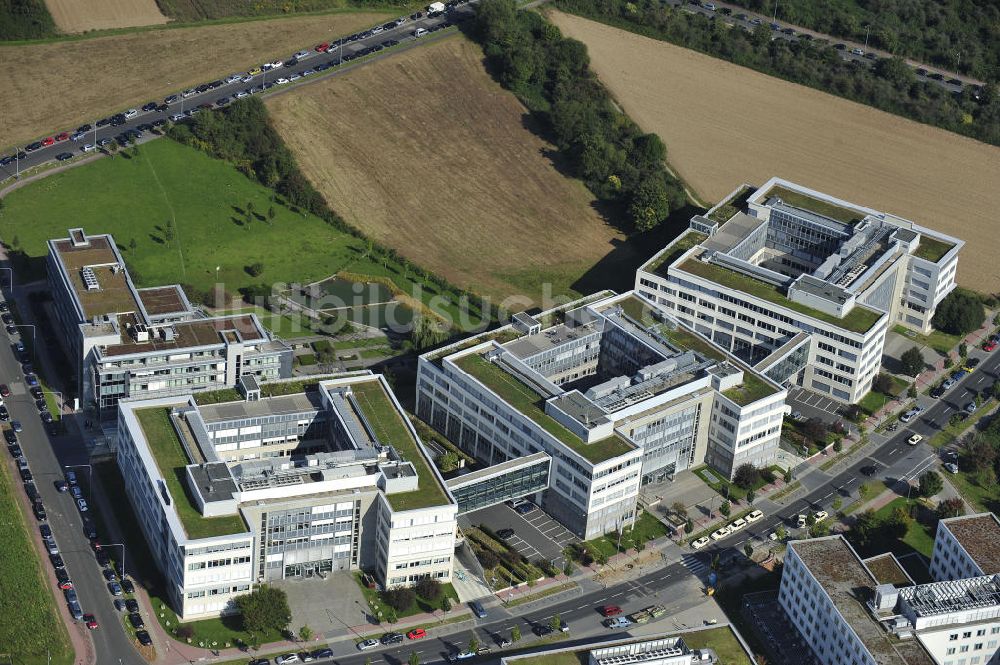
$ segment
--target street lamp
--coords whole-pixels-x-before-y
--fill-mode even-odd
[[[864,48],[867,50],[868,42],[869,41],[870,29],[871,25],[869,24],[870,25],[866,25],[866,35]]]

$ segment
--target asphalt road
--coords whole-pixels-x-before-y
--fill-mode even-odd
[[[86,463],[78,437],[72,434],[49,437],[38,415],[38,411],[23,379],[20,366],[11,347],[21,337],[9,335],[0,352],[0,381],[8,384],[13,394],[5,400],[12,419],[20,421],[24,430],[18,435],[19,443],[27,460],[46,509],[48,521],[67,569],[76,589],[83,612],[95,614],[101,628],[90,633],[100,663],[112,663],[121,657],[123,665],[145,665],[144,661],[134,649],[124,630],[121,617],[112,604],[113,598],[107,589],[88,539],[84,534],[82,518],[70,494],[57,492],[53,482],[64,478],[63,465]],[[57,606],[64,617],[69,617],[62,591],[54,588]],[[87,498],[87,469],[75,469]],[[29,514],[26,519],[33,523],[32,536],[41,544],[36,520]],[[51,568],[47,555],[42,557],[41,566]],[[35,364],[45,363],[47,359],[36,355]],[[20,309],[25,316],[29,310],[25,301]]]
[[[674,7],[684,7],[689,12],[698,13],[753,32],[759,23],[770,27],[774,22],[770,16],[758,14],[744,8],[719,2],[713,3],[719,7],[715,10],[706,9],[702,4],[693,4],[685,0],[665,0]],[[927,66],[913,66],[917,80],[938,85],[953,93],[963,91],[963,85],[956,85],[948,82],[948,79],[957,78],[971,84],[978,83],[964,77],[949,73],[939,80],[928,76],[935,73],[934,69]],[[849,52],[855,47],[849,41],[825,34],[809,31],[819,39],[827,40],[831,45],[844,44],[845,48],[837,52],[844,61],[855,61],[867,67],[874,66],[875,60]],[[797,29],[792,35],[781,31],[792,26],[777,21],[778,29],[772,29],[772,38],[798,42],[801,34]],[[868,48],[868,55],[876,54],[880,57],[891,57],[890,54]],[[718,10],[724,7],[732,10],[731,15],[727,15]],[[918,73],[917,69],[925,69],[925,74]]]
[[[389,40],[396,40],[402,44],[420,39],[426,40],[433,37],[433,32],[416,39],[412,34],[416,28],[428,28],[448,21],[457,22],[470,17],[473,12],[472,5],[479,0],[470,0],[469,4],[461,5],[441,16],[433,18],[424,17],[416,20],[409,20],[400,26],[363,39],[345,43],[334,53],[318,53],[313,49],[314,45],[303,45],[310,55],[295,65],[264,72],[245,82],[241,80],[201,93],[197,93],[168,105],[165,110],[145,112],[138,108],[138,114],[119,126],[96,127],[97,117],[89,122],[95,127],[78,141],[67,140],[27,153],[25,158],[0,167],[0,181],[12,177],[17,173],[56,159],[57,155],[68,152],[76,156],[84,154],[81,148],[86,144],[97,145],[100,139],[111,139],[128,130],[190,110],[205,104],[215,107],[218,100],[225,98],[233,100],[236,93],[252,88],[260,95],[259,88],[265,84],[272,84],[280,78],[288,78],[324,63],[337,63],[325,71],[314,73],[294,83],[298,85],[307,80],[312,81],[333,75],[351,66],[352,62],[342,62],[342,58]],[[276,85],[265,91],[270,94],[288,88],[292,85]],[[72,128],[65,128],[72,135]],[[162,104],[163,100],[151,100]]]

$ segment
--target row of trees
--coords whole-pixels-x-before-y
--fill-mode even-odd
[[[667,173],[665,166],[666,148],[656,135],[644,133],[614,105],[608,93],[589,68],[589,57],[583,43],[563,37],[559,30],[536,12],[518,10],[516,0],[484,0],[477,13],[473,34],[483,46],[490,70],[502,85],[516,94],[549,133],[575,176],[581,178],[599,199],[621,205],[627,212],[637,230],[648,230],[666,220],[671,210],[685,205],[686,196],[680,183]]]
[[[824,0],[800,0],[793,3],[780,3],[778,18],[798,26],[860,42],[867,40],[871,46],[896,54],[905,55],[940,67],[963,72],[984,79],[995,78],[1000,70],[1000,34],[994,28],[1000,21],[1000,7],[995,3],[979,3],[960,0],[937,0],[933,2],[922,2],[918,0],[871,0],[864,2],[837,3]],[[774,8],[773,0],[732,0],[737,4],[752,10],[770,14]]]
[[[569,11],[603,21],[652,37],[661,39],[773,75],[862,103],[921,122],[966,135],[991,144],[1000,145],[1000,100],[995,83],[985,86],[978,100],[968,88],[957,98],[936,83],[918,81],[913,70],[900,58],[880,60],[874,67],[843,60],[832,46],[804,40],[772,40],[771,30],[762,24],[753,32],[725,26],[722,20],[714,20],[651,0],[632,2],[625,0],[559,0],[559,6]]]

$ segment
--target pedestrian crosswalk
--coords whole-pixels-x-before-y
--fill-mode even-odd
[[[684,554],[681,558],[681,564],[693,574],[699,577],[707,576],[711,569],[710,564],[705,557],[694,554]]]

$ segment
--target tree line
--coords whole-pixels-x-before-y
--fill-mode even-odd
[[[589,57],[584,44],[563,36],[557,28],[535,12],[518,10],[515,0],[485,0],[480,6],[471,30],[474,37],[483,46],[489,70],[501,84],[515,94],[539,122],[565,159],[574,175],[584,181],[598,199],[622,206],[637,230],[643,231],[655,227],[667,218],[671,209],[683,206],[687,197],[682,186],[665,169],[666,148],[657,135],[645,133],[615,106],[609,94],[589,68]]]
[[[0,40],[23,40],[45,38],[55,34],[55,26],[51,16],[42,0],[0,0]]]
[[[995,2],[970,2],[966,0],[864,0],[860,2],[838,3],[821,0],[799,0],[792,3],[779,2],[777,18],[795,25],[862,43],[868,38],[869,45],[894,54],[905,55],[935,66],[959,71],[986,80],[995,80],[1000,72],[1000,32],[995,28],[1000,22],[1000,6]],[[732,0],[736,4],[768,15],[774,10],[774,0]]]
[[[657,0],[626,1],[622,0],[557,0],[561,9],[657,39],[663,40],[774,76],[811,87],[920,122],[936,126],[995,145],[1000,145],[1000,97],[995,82],[985,85],[977,98],[968,85],[960,95],[954,95],[936,83],[919,81],[911,68],[900,57],[880,59],[871,67],[856,61],[844,61],[833,46],[815,41],[772,39],[772,30],[763,24],[751,32],[702,15],[663,5]]]

